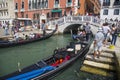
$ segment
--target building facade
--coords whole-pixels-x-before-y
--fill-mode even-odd
[[[5,21],[12,23],[12,21],[15,17],[14,10],[14,1],[12,0],[4,0],[0,1],[0,19],[1,23],[5,23]]]
[[[0,9],[1,13],[0,14],[1,14],[1,18],[0,19],[2,18],[3,19],[5,20],[7,18],[11,19],[12,18],[31,18],[33,21],[33,23],[37,23],[39,24],[43,20],[47,21],[59,18],[63,16],[76,15],[86,15],[88,13],[92,13],[98,14],[99,12],[98,8],[94,7],[95,6],[96,6],[98,0],[93,0],[95,1],[91,0],[3,0],[1,6],[3,7],[1,8]],[[96,13],[95,12],[96,8],[98,12]],[[4,8],[3,6],[4,4]],[[97,7],[99,7],[98,5]]]
[[[104,20],[107,19],[114,19],[112,20],[119,19],[120,21],[120,0],[103,0],[101,3],[102,6],[101,7],[100,18]]]
[[[85,11],[84,6],[85,3],[84,0],[61,0],[63,1],[59,0],[14,0],[15,8],[15,17],[18,18],[16,17],[23,18],[30,18],[32,19],[34,23],[41,23],[41,20],[46,20],[44,21],[55,19],[63,16],[74,15],[80,14],[81,15],[85,15]]]

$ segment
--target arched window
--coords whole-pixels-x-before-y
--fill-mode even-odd
[[[46,8],[48,8],[48,0],[46,0],[45,5]]]
[[[31,0],[29,0],[29,9],[31,9]]]
[[[6,1],[6,7],[8,7],[8,3]]]
[[[4,16],[6,16],[6,11],[4,11]]]
[[[17,11],[18,7],[18,3],[15,4],[15,8]]]
[[[24,9],[24,2],[22,0],[22,9]]]
[[[42,8],[44,8],[44,0],[42,0]]]
[[[9,15],[8,11],[7,13],[7,17]]]
[[[32,9],[34,9],[34,0],[32,0]]]
[[[40,4],[40,0],[38,2],[38,8],[41,8]]]
[[[35,0],[34,6],[35,4],[35,9],[39,8],[37,6],[37,0]]]

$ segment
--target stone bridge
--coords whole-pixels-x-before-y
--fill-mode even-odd
[[[72,30],[77,29],[82,25],[83,25],[87,22],[88,22],[92,25],[95,25],[100,26],[100,21],[102,21],[98,18],[91,16],[66,16],[64,17],[63,17],[59,19],[51,21],[50,21],[47,23],[48,27],[48,29],[52,29],[55,28],[55,25],[58,24],[58,32],[60,33],[69,32],[72,28]]]

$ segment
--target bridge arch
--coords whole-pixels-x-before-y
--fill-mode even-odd
[[[72,32],[71,31],[71,29],[73,33],[77,33],[77,32],[81,27],[82,24],[71,24],[67,26],[66,26],[63,31],[63,34],[68,33]]]

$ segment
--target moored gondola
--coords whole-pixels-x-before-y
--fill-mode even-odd
[[[7,40],[9,41],[3,41],[5,40],[1,41],[0,39],[0,48],[3,48],[13,46],[25,44],[34,42],[42,40],[44,40],[51,37],[57,30],[57,27],[56,29],[52,31],[52,32],[48,34],[47,32],[46,35],[42,36],[37,36],[40,34],[36,34],[35,33],[36,37],[31,39],[27,39],[23,40],[24,39],[17,41],[11,41]]]
[[[88,51],[91,43],[93,39],[92,38],[90,42],[83,41],[85,42],[72,42],[64,48],[59,49],[55,49],[54,52],[54,54],[50,56],[45,59],[43,59],[36,63],[27,67],[22,69],[21,71],[17,71],[7,75],[0,78],[0,80],[45,80],[50,77],[57,73],[63,69],[67,68],[67,66],[68,66],[74,62],[74,61],[80,57],[84,57],[84,56]]]

